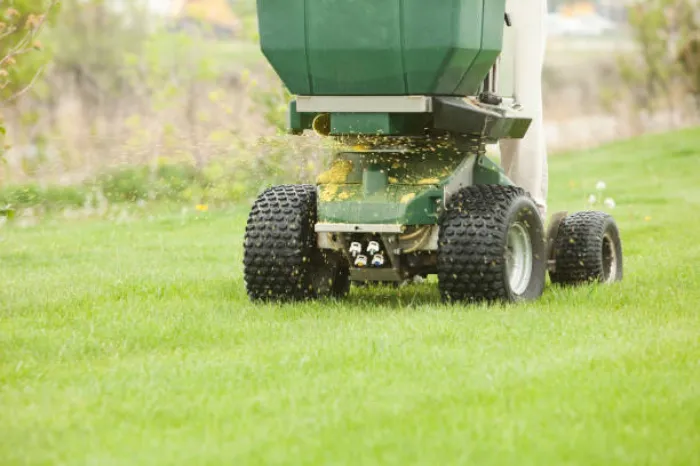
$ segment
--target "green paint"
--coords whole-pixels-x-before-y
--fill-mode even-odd
[[[376,0],[360,2],[344,0],[257,0],[258,21],[262,51],[272,66],[292,93],[299,95],[474,95],[501,51],[505,0],[434,0],[427,9],[425,0]]]
[[[377,136],[422,135],[430,124],[431,116],[427,114],[363,113],[330,113],[331,125],[331,136],[355,135],[368,135]],[[297,111],[296,99],[289,104],[288,111],[288,133],[298,135],[307,130],[313,130],[313,122],[319,113],[301,113]]]
[[[390,135],[394,134],[391,128],[391,118],[389,114],[383,113],[333,113],[331,116],[331,134],[336,135],[359,135],[363,134],[378,135]]]
[[[430,123],[430,114],[405,114],[383,113],[331,113],[331,135],[382,135],[387,136],[410,135],[422,135]]]
[[[446,131],[454,134],[477,135],[493,142],[505,138],[523,138],[532,120],[503,111],[466,104],[461,98],[435,98],[433,103],[434,109],[432,113],[412,113],[408,114],[388,113],[330,113],[331,124],[330,136],[362,135],[375,136],[423,136],[429,131]],[[293,134],[299,134],[306,130],[310,130],[317,113],[301,113],[297,111],[296,101],[292,101],[289,106],[288,120],[289,132]]]
[[[400,142],[396,142],[397,146],[385,152],[375,151],[360,152],[356,151],[342,151],[335,155],[331,163],[330,171],[338,171],[346,170],[346,177],[341,180],[334,179],[332,183],[341,184],[363,184],[363,173],[367,170],[382,170],[385,174],[389,184],[414,185],[428,184],[431,179],[441,180],[446,179],[460,164],[467,154],[460,152],[453,147],[440,147],[449,144],[445,142],[426,140],[425,146],[417,148],[410,148],[405,152],[400,152]]]
[[[351,162],[352,166],[344,165],[346,169],[343,178],[319,184],[319,221],[327,223],[422,225],[436,224],[439,206],[443,200],[444,188],[453,183],[457,183],[463,186],[482,184],[512,185],[500,166],[484,155],[443,149],[433,153],[422,151],[406,154],[396,154],[345,152],[337,155],[334,166]]]
[[[483,16],[483,27],[481,31],[481,48],[476,52],[476,56],[469,69],[465,71],[459,83],[451,94],[460,95],[473,95],[483,82],[484,78],[488,73],[500,54],[503,46],[503,33],[505,9],[505,1],[497,0],[483,0],[483,8],[481,12]],[[476,8],[462,7],[460,14],[468,17],[463,17],[459,24],[464,24],[470,15],[475,15]],[[463,41],[471,41],[472,37],[469,31],[459,30]]]
[[[315,113],[299,113],[297,110],[297,103],[295,99],[289,103],[288,112],[288,133],[296,135],[300,135],[306,130],[312,129],[312,125],[314,118],[318,115]]]
[[[310,94],[312,86],[310,73],[305,72],[308,62],[307,38],[305,32],[305,25],[308,18],[304,9],[305,0],[258,0],[257,4],[260,40],[262,52],[273,67],[282,78],[286,86],[295,94]]]
[[[336,155],[328,173],[335,173],[319,185],[319,221],[329,223],[395,224],[410,225],[436,224],[439,202],[442,198],[441,182],[448,177],[460,163],[464,156],[452,148],[439,148],[440,141],[425,141],[426,145],[406,153],[397,152],[341,152]]]
[[[501,167],[485,156],[480,156],[474,166],[473,175],[473,184],[505,184],[509,185],[511,184],[504,175]]]
[[[425,186],[393,185],[367,196],[362,185],[347,184],[338,186],[333,201],[319,202],[318,211],[319,223],[380,224],[420,225],[437,223],[437,209],[442,198],[442,191],[436,186]],[[410,202],[402,202],[403,197],[415,194]],[[319,198],[323,197],[323,190],[328,187],[319,186],[320,193]]]
[[[352,151],[339,152],[332,161],[330,169],[319,178],[319,221],[326,223],[422,225],[437,223],[438,209],[442,201],[445,186],[456,181],[463,181],[465,186],[473,183],[510,184],[497,164],[480,154],[473,141],[456,141],[425,139],[407,148],[406,152],[399,152],[400,141],[389,141],[393,149],[383,152],[376,148],[366,152]]]
[[[364,169],[362,184],[365,198],[381,192],[385,191],[388,185],[388,179],[387,172],[381,164],[372,164]]]

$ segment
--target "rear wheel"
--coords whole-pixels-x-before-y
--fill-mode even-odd
[[[594,282],[605,283],[613,283],[623,280],[623,267],[622,246],[618,228],[613,218],[607,213],[595,211],[587,211],[573,214],[565,218],[559,226],[554,242],[552,253],[552,258],[554,262],[554,270],[550,271],[550,278],[553,284],[568,285],[576,285]]]
[[[252,300],[276,301],[291,301],[329,297],[344,297],[349,291],[350,285],[349,268],[346,262],[340,255],[322,252],[317,246],[315,230],[316,218],[316,191],[313,185],[284,185],[270,188],[263,192],[254,203],[247,222],[244,247],[244,277],[248,294]]]
[[[444,301],[498,301],[513,302],[537,299],[543,294],[546,271],[546,255],[543,224],[537,208],[532,200],[521,188],[495,185],[478,185],[463,189],[451,199],[440,221],[438,257],[438,271],[439,287]]]

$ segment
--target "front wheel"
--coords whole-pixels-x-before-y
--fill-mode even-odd
[[[315,229],[316,219],[316,191],[313,185],[284,185],[270,188],[263,192],[253,205],[246,228],[244,248],[244,277],[249,297],[253,300],[274,301],[293,301],[328,297],[341,298],[349,292],[350,285],[349,266],[341,256],[321,251],[317,246]]]
[[[477,185],[460,190],[450,201],[440,221],[438,257],[438,271],[439,287],[444,301],[493,301],[514,302],[538,299],[543,294],[547,263],[543,223],[535,203],[521,188],[495,185]]]

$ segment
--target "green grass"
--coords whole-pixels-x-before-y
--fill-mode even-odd
[[[292,306],[252,305],[246,300],[241,273],[241,246],[246,210],[184,216],[162,215],[129,223],[47,221],[36,227],[1,229],[0,277],[0,464],[126,464],[130,465],[265,464],[674,465],[700,465],[700,174],[700,129],[617,144],[594,151],[551,158],[551,209],[581,210],[598,180],[605,180],[624,237],[626,278],[619,286],[570,289],[548,288],[541,302],[500,308],[442,306],[433,285],[354,292],[344,304],[327,302]]]

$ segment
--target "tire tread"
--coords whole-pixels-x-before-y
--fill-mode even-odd
[[[314,227],[316,220],[315,208],[316,202],[316,191],[314,185],[281,185],[267,189],[258,197],[251,210],[246,227],[244,243],[244,277],[249,297],[253,300],[300,300],[312,297],[313,291],[310,284],[311,262],[314,246],[313,241],[314,235],[309,233]]]
[[[561,223],[554,244],[555,271],[550,272],[550,280],[555,284],[573,285],[593,282],[601,280],[604,274],[602,258],[603,239],[607,228],[611,226],[612,218],[608,213],[597,211],[584,211],[569,215]]]
[[[446,301],[488,302],[509,300],[509,293],[504,276],[505,237],[507,233],[509,210],[514,200],[527,194],[522,188],[512,186],[490,185],[476,185],[462,189],[452,197],[441,218],[439,234],[438,273],[439,286],[442,298]]]

